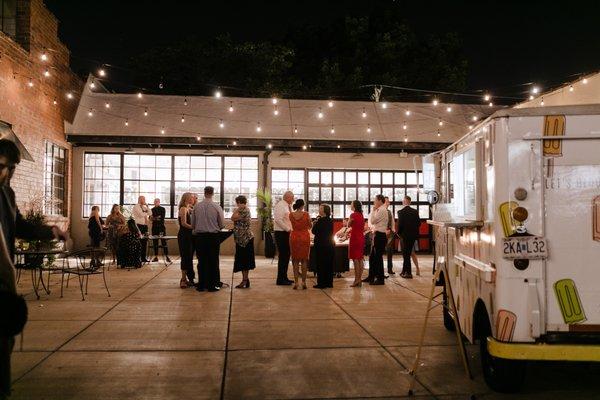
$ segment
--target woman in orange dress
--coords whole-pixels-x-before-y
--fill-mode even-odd
[[[304,211],[305,202],[301,199],[297,199],[293,206],[294,211],[289,214],[289,218],[291,223],[292,229],[290,236],[290,245],[294,276],[294,283],[293,290],[301,288],[298,284],[299,272],[300,266],[302,273],[302,289],[307,289],[306,282],[310,248],[310,231],[312,227],[312,222],[308,213]]]

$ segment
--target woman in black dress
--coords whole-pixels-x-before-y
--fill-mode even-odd
[[[235,288],[250,288],[250,283],[248,275],[249,271],[255,269],[254,238],[250,225],[251,215],[249,208],[247,206],[247,198],[242,195],[235,198],[237,207],[234,211],[231,218],[234,223],[234,236],[236,248],[233,273],[242,271],[243,281]]]
[[[181,289],[193,286],[195,276],[193,266],[193,259],[194,247],[192,234],[191,217],[191,208],[194,202],[194,196],[191,192],[186,192],[181,197],[178,208],[178,214],[179,230],[177,235],[181,264],[181,276],[180,285]]]
[[[130,218],[127,222],[127,228],[124,233],[119,239],[118,244],[118,253],[119,265],[123,268],[139,268],[142,266],[140,257],[139,256],[141,249],[141,244],[140,239],[141,235],[134,219]]]
[[[98,206],[92,206],[91,213],[88,222],[88,231],[91,241],[91,245],[94,249],[100,247],[100,243],[103,239],[103,234],[104,222],[100,216]]]
[[[312,287],[322,289],[333,287],[333,268],[335,251],[335,247],[333,235],[333,221],[331,218],[331,209],[329,205],[320,205],[319,210],[319,216],[312,229],[314,236],[314,246],[313,248],[316,260],[317,284]]]

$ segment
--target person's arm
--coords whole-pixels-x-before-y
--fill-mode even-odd
[[[60,234],[65,235],[56,227],[44,225],[42,226],[31,223],[25,220],[17,207],[16,213],[15,236],[21,239],[30,240],[49,240],[55,238],[60,238]]]
[[[3,230],[0,223],[0,289],[4,288],[12,293],[16,293],[16,283],[13,268],[13,263],[9,256],[9,253],[6,241],[4,237]]]
[[[398,217],[396,223],[396,233],[400,235],[401,231],[402,233],[403,226],[404,220],[403,222],[402,212],[400,211],[398,211]]]
[[[187,215],[189,211],[190,210],[186,207],[181,207],[179,211],[180,221],[181,226],[188,229],[192,229],[192,225],[188,224],[187,221]]]
[[[322,223],[322,221],[321,220],[317,220],[312,226],[311,232],[316,236],[319,232],[320,234],[320,230]]]
[[[194,207],[191,211],[191,221],[190,219],[192,229],[194,230],[196,226],[196,208]],[[189,213],[189,210],[188,211]]]
[[[240,220],[241,219],[240,214],[237,208],[236,208],[232,214],[231,219],[234,223]]]

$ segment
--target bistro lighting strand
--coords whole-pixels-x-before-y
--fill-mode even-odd
[[[234,102],[230,101],[230,105],[228,110],[230,111],[228,112],[233,112],[234,110],[233,103]]]

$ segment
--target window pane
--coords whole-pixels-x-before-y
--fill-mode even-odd
[[[418,190],[415,188],[408,188],[406,189],[407,193],[407,196],[411,197],[411,201],[413,202],[417,202],[418,200],[418,195],[417,197]]]
[[[370,175],[370,184],[381,184],[381,173],[377,172],[371,172]]]
[[[319,172],[314,171],[310,171],[308,175],[308,182],[311,183],[319,183]]]
[[[399,202],[401,202],[403,199],[405,195],[405,188],[400,188],[396,187],[395,189],[394,187],[394,201]]]
[[[367,172],[359,172],[358,175],[358,183],[361,184],[368,184],[369,182],[369,173]]]
[[[417,178],[415,173],[414,172],[410,172],[406,174],[407,178],[407,182],[406,183],[410,185],[412,184],[416,184],[417,182]]]
[[[322,187],[321,190],[321,202],[330,201],[332,200],[332,188],[328,187]]]
[[[338,218],[344,218],[344,205],[338,204],[334,204],[333,209],[333,217],[337,219]]]
[[[344,201],[344,188],[335,187],[333,190],[334,190],[333,195],[333,200],[336,201]]]
[[[321,184],[330,185],[332,181],[332,173],[330,172],[321,172]]]
[[[351,201],[356,200],[356,188],[346,188],[346,194],[345,198],[347,202]]]
[[[308,191],[308,195],[309,201],[314,201],[318,202],[319,200],[319,188],[317,187],[309,187]]]
[[[333,183],[336,184],[344,184],[344,172],[336,171],[333,174]]]
[[[387,173],[382,173],[382,183],[386,185],[393,185],[394,182],[393,181],[394,176],[393,173],[389,172],[385,172]]]
[[[386,197],[388,197],[390,201],[394,201],[394,193],[393,188],[384,188],[381,190],[381,194],[382,194]]]
[[[309,204],[308,208],[308,212],[311,218],[315,218],[318,216],[319,208],[319,204]]]
[[[300,170],[290,170],[289,173],[289,178],[290,182],[304,182],[304,171]]]
[[[369,191],[368,187],[359,187],[358,190],[358,200],[362,201],[360,202],[368,201],[369,197]]]
[[[406,183],[405,180],[405,173],[395,173],[395,184],[398,185],[403,185]]]
[[[428,219],[430,218],[429,211],[429,206],[427,205],[419,205],[418,208],[419,213],[419,217],[423,219]]]
[[[346,172],[346,184],[355,184],[357,183],[356,178],[356,172]]]
[[[272,182],[287,182],[288,180],[288,171],[286,170],[279,170],[273,169],[272,172]]]

